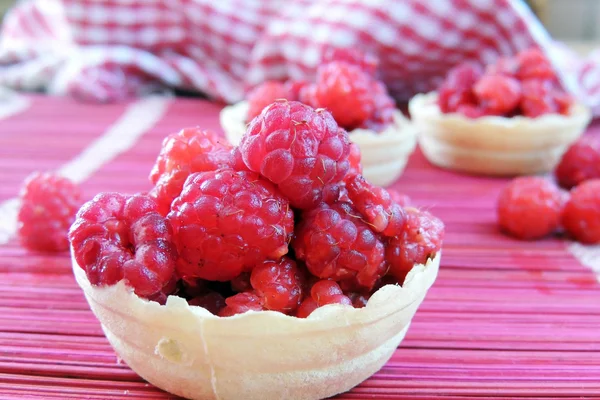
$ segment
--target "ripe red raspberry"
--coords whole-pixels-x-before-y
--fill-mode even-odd
[[[409,196],[401,193],[396,190],[392,189],[387,189],[388,192],[393,202],[394,202],[404,208],[409,207],[412,202]]]
[[[372,231],[368,225],[362,221],[360,214],[348,203],[337,203],[332,205],[322,204],[318,207],[303,214],[301,220],[296,229],[296,235],[293,245],[297,259],[305,261],[308,269],[312,274],[322,279],[331,279],[337,281],[352,280],[362,287],[370,290],[377,280],[385,273],[386,265],[384,257],[384,245],[380,237]]]
[[[264,308],[269,310],[278,311],[287,314],[293,313],[299,305],[302,298],[302,287],[304,283],[301,273],[296,264],[296,262],[286,257],[284,257],[278,261],[267,261],[254,267],[252,271],[250,281],[255,294],[261,299]]]
[[[218,315],[222,317],[229,317],[238,314],[242,314],[249,311],[263,311],[264,309],[261,299],[256,294],[249,292],[242,292],[225,299],[226,306],[219,311]]]
[[[406,218],[406,223],[404,231],[399,235],[390,239],[386,248],[386,258],[389,264],[389,274],[395,277],[399,283],[403,283],[407,273],[412,269],[415,264],[425,264],[429,258],[433,258],[440,251],[444,235],[444,224],[437,218],[428,212],[424,211],[420,211],[414,208],[405,208]]]
[[[347,130],[351,130],[360,126],[373,116],[376,110],[375,98],[374,94],[378,90],[376,81],[359,67],[345,62],[334,61],[320,66],[317,70],[314,97],[312,106],[318,108],[326,108],[333,116],[338,124]]]
[[[514,180],[501,191],[498,201],[498,222],[502,230],[514,237],[527,240],[540,238],[550,234],[559,227],[561,215],[566,199],[566,194],[550,181],[540,177],[522,177]]]
[[[449,71],[444,81],[438,90],[438,103],[442,112],[447,113],[457,112],[460,105],[469,105],[476,106],[476,100],[472,91],[472,87],[483,74],[483,70],[480,65],[473,63],[467,62],[458,65]]]
[[[255,173],[224,168],[219,170],[192,174],[188,179],[180,196],[174,200],[168,218],[173,227],[175,243],[181,253],[177,267],[179,275],[183,277],[197,277],[209,280],[226,281],[234,278],[245,270],[250,271],[255,265],[268,259],[278,259],[288,252],[288,243],[293,232],[293,214],[288,202],[274,187],[271,183],[261,178]]]
[[[244,162],[242,154],[239,147],[238,148],[237,146],[232,149],[231,154],[231,166],[234,170],[239,171],[250,171]]]
[[[600,179],[594,179],[582,183],[571,191],[570,199],[565,206],[562,218],[562,223],[566,230],[573,238],[582,243],[591,244],[595,244],[600,243]]]
[[[350,167],[346,177],[351,177],[358,174],[362,174],[361,156],[361,152],[359,146],[354,143],[350,143],[350,148],[349,155],[348,159]]]
[[[208,291],[205,293],[195,297],[188,301],[188,305],[203,307],[214,315],[218,315],[222,309],[226,306],[225,299],[220,293],[213,291]]]
[[[554,173],[559,184],[563,187],[569,189],[579,184],[584,181],[591,179],[600,178],[600,136],[596,136],[586,135],[576,142],[566,151],[561,160]]]
[[[380,132],[393,122],[394,116],[394,112],[396,108],[395,101],[390,97],[384,84],[380,82],[377,82],[372,86],[375,109],[371,117],[364,122],[360,127],[372,130],[376,132]]]
[[[495,115],[502,115],[510,113],[518,106],[521,99],[521,85],[519,81],[511,77],[503,75],[489,75],[485,74],[477,81],[473,87],[473,91],[480,105],[487,113]]]
[[[75,258],[80,267],[85,270],[91,284],[101,286],[114,284],[124,278],[138,296],[148,298],[161,292],[171,281],[174,273],[177,254],[172,242],[172,231],[168,221],[157,212],[157,204],[150,197],[142,195],[127,196],[116,193],[101,193],[81,208],[69,234]]]
[[[537,79],[530,79],[522,82],[522,92],[523,94],[520,105],[523,115],[531,118],[535,118],[545,114],[554,113],[569,114],[573,99],[568,94],[555,87],[551,82]]]
[[[355,207],[374,231],[381,233],[385,236],[396,236],[403,230],[405,219],[404,212],[401,206],[393,202],[389,193],[383,188],[371,185],[360,175],[355,175],[346,182],[346,187],[348,191],[348,196]]]
[[[249,107],[247,117],[247,121],[251,121],[255,117],[259,115],[263,110],[266,107],[277,100],[285,99],[290,100],[294,100],[291,92],[290,91],[291,87],[282,82],[274,81],[267,81],[259,85],[249,92],[246,98],[249,104]]]
[[[298,81],[289,80],[285,82],[285,89],[287,90],[288,94],[287,100],[296,101],[300,100],[300,94],[304,87],[310,83],[302,80]]]
[[[379,62],[378,58],[371,54],[362,52],[351,48],[333,48],[329,47],[324,52],[321,61],[323,65],[335,61],[340,61],[355,65],[370,75],[375,76],[379,67]]]
[[[259,116],[253,120],[241,141],[240,148],[245,164],[253,171],[257,172],[278,186],[282,194],[288,198],[292,206],[301,209],[311,209],[323,200],[323,190],[329,185],[337,185],[345,176],[349,168],[348,158],[350,147],[347,133],[338,127],[331,115],[323,110],[314,110],[300,102],[275,102]]]
[[[519,63],[516,58],[512,57],[501,57],[492,64],[487,65],[484,73],[491,75],[503,75],[511,77],[515,77],[517,73],[519,67]]]
[[[244,272],[231,280],[230,285],[232,290],[237,293],[249,291],[253,290],[250,280],[251,272]]]
[[[352,305],[352,302],[350,298],[343,294],[342,290],[336,282],[329,280],[320,280],[314,283],[310,291],[310,297],[308,297],[302,302],[297,311],[296,316],[299,318],[306,318],[317,308],[329,304],[335,304]]]
[[[189,174],[196,172],[212,171],[222,167],[231,165],[231,147],[226,141],[215,133],[197,128],[187,128],[170,135],[163,140],[161,149],[150,175],[150,180],[155,186],[149,194],[157,200],[161,212],[166,215],[170,207],[172,200],[180,194],[185,180]]]
[[[54,252],[63,251],[69,249],[68,234],[69,228],[75,219],[75,215],[80,205],[81,197],[80,191],[77,185],[68,179],[51,173],[34,173],[27,177],[20,193],[20,207],[18,213],[18,227],[17,234],[23,246],[29,250]]]
[[[552,66],[549,61],[540,49],[533,48],[520,52],[517,56],[518,69],[516,73],[517,77],[521,80],[536,79],[555,81],[557,78]]]

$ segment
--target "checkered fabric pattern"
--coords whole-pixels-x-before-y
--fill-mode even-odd
[[[600,113],[600,51],[582,60],[555,43],[521,0],[171,0],[22,0],[6,17],[0,38],[0,84],[18,89],[46,89],[51,93],[72,95],[96,101],[111,101],[156,90],[161,87],[171,87],[202,92],[213,98],[227,102],[238,102],[249,88],[267,79],[310,79],[325,47],[352,47],[369,51],[380,58],[382,78],[396,99],[406,100],[416,93],[434,89],[449,68],[464,60],[478,60],[485,63],[535,45],[541,47],[553,62],[566,87]]]

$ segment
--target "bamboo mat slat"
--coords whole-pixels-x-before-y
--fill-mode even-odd
[[[405,341],[379,373],[339,399],[497,399],[600,398],[600,285],[593,271],[579,262],[567,249],[567,242],[558,237],[536,242],[518,242],[499,234],[495,225],[494,201],[505,180],[464,176],[432,168],[417,151],[413,156],[405,173],[395,186],[412,197],[415,204],[439,215],[447,224],[447,234],[439,277],[413,321]],[[170,399],[175,398],[149,385],[120,362],[103,335],[71,273],[69,256],[34,254],[21,249],[13,238],[0,247],[0,399]],[[15,197],[22,179],[36,169],[58,169],[86,149],[128,110],[129,104],[91,105],[60,98],[31,96],[29,109],[0,121],[0,204]],[[173,99],[157,122],[129,149],[117,155],[81,183],[87,199],[100,191],[140,192],[150,188],[147,177],[164,135],[192,124],[219,131],[218,114],[221,106],[200,100]],[[593,126],[588,134],[595,134],[599,127]]]

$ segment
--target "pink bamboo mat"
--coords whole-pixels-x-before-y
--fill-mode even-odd
[[[433,168],[417,152],[396,187],[409,194],[417,205],[430,209],[448,224],[439,278],[418,312],[406,338],[387,365],[378,374],[339,399],[586,398],[600,398],[600,286],[592,269],[584,266],[568,251],[566,241],[552,239],[531,243],[514,241],[499,234],[495,227],[494,200],[504,180],[461,176]],[[27,253],[13,239],[0,247],[0,399],[44,398],[79,399],[167,399],[173,397],[149,385],[118,361],[73,279],[68,254],[51,256]],[[21,180],[35,169],[56,169],[80,155],[131,109],[129,104],[103,106],[79,104],[71,100],[34,96],[28,109],[0,121],[0,205],[16,195]],[[198,100],[172,99],[155,117],[158,121],[141,135],[136,144],[92,172],[82,183],[87,198],[105,189],[131,192],[148,189],[147,176],[165,134],[191,124],[219,130],[218,113],[220,106]]]

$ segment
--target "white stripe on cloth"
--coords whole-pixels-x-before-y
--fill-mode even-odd
[[[575,242],[569,243],[568,249],[578,260],[582,264],[587,267],[591,268],[596,274],[598,282],[600,282],[600,245],[585,245]]]
[[[136,142],[164,116],[171,102],[171,98],[164,96],[149,96],[129,105],[120,118],[105,131],[103,135],[94,141],[73,159],[58,169],[58,173],[78,183],[83,182],[105,164],[123,152],[134,146]],[[0,203],[0,245],[7,243],[17,230],[17,218],[19,206],[18,198],[12,198]]]

